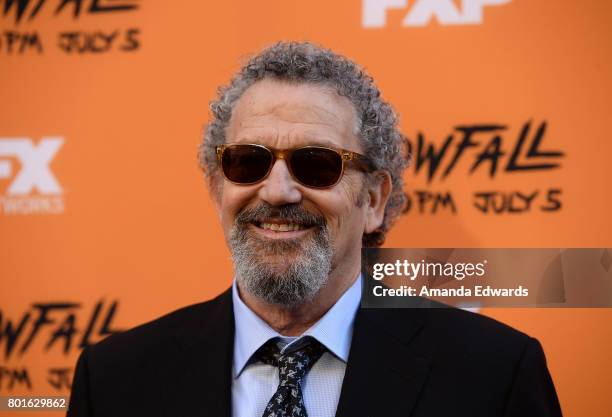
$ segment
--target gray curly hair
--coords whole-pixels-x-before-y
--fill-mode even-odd
[[[398,118],[391,105],[381,99],[380,92],[369,75],[355,63],[347,58],[331,51],[308,42],[279,42],[251,58],[233,78],[228,86],[218,88],[218,99],[211,103],[212,118],[205,128],[202,142],[199,148],[199,159],[201,167],[207,176],[213,193],[219,193],[219,171],[215,147],[226,142],[225,131],[230,121],[235,104],[245,91],[257,81],[267,78],[298,83],[310,83],[319,84],[333,88],[338,94],[349,99],[354,106],[359,122],[358,131],[365,155],[369,158],[376,168],[388,171],[392,181],[392,191],[386,206],[383,222],[377,230],[363,235],[362,242],[365,247],[377,247],[384,243],[386,233],[403,210],[407,199],[403,187],[403,174],[408,162],[405,143],[405,139],[398,129]]]

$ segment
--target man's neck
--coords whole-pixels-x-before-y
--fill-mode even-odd
[[[288,308],[281,306],[268,304],[238,288],[240,297],[248,307],[271,327],[283,336],[298,336],[302,334],[316,323],[338,300],[344,293],[355,281],[359,273],[359,265],[357,265],[357,270],[344,273],[330,274],[329,280],[325,286],[315,297],[312,301]]]

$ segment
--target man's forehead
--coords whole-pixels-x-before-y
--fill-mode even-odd
[[[282,144],[284,142],[291,147],[311,145],[317,145],[329,147],[339,147],[338,139],[319,131],[304,131],[294,130],[286,133],[284,138],[281,131],[275,128],[267,127],[251,128],[241,130],[237,136],[231,140],[234,143],[251,143],[270,144],[273,142]]]
[[[289,120],[309,120],[322,121],[328,123],[337,123],[347,116],[347,111],[339,96],[335,97],[333,92],[320,88],[303,85],[297,85],[288,89],[283,88],[278,89],[273,87],[267,88],[263,87],[256,90],[249,89],[237,104],[237,110],[245,112],[252,117],[263,117],[273,114],[281,114]]]
[[[236,103],[228,129],[228,139],[234,142],[281,140],[290,141],[292,145],[315,143],[328,146],[337,146],[348,139],[354,138],[357,130],[357,121],[355,109],[350,101],[329,88],[321,85],[288,83],[271,80],[262,80],[250,87]]]

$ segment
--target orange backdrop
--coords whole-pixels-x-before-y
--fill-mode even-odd
[[[82,345],[99,340],[110,332],[126,329],[184,305],[210,299],[231,284],[231,263],[216,215],[197,164],[196,150],[217,86],[226,83],[248,55],[278,40],[313,40],[357,60],[374,76],[386,99],[397,107],[416,162],[405,176],[412,203],[387,240],[386,247],[611,247],[612,209],[610,189],[612,144],[607,135],[612,93],[611,2],[599,0],[446,0],[289,1],[285,0],[146,2],[141,0],[17,1],[0,0],[0,277],[0,394],[67,395],[73,365]],[[541,339],[566,416],[608,416],[612,414],[611,309],[498,309],[483,312]],[[480,127],[467,143],[460,126]],[[439,157],[438,170],[433,170],[433,156]]]

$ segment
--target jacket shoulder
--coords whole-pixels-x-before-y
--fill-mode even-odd
[[[427,336],[437,344],[440,352],[453,356],[459,354],[471,357],[479,357],[483,359],[507,361],[510,363],[518,361],[523,351],[532,338],[525,333],[485,315],[457,308],[437,308],[428,310],[426,316],[427,330]]]
[[[182,333],[189,333],[191,337],[198,337],[210,324],[216,315],[228,314],[228,302],[231,309],[231,293],[229,290],[211,300],[183,307],[146,323],[137,326],[124,332],[114,334],[88,348],[91,363],[95,363],[97,367],[131,365],[157,357],[170,350],[174,350],[174,345],[179,342]]]
[[[434,308],[373,309],[365,314],[375,319],[373,323],[377,323],[399,339],[403,339],[406,335],[410,335],[411,340],[431,354],[437,354],[454,356],[464,354],[472,356],[487,356],[494,355],[499,358],[516,359],[528,343],[533,339],[526,334],[510,326],[484,315],[448,306],[438,305]],[[415,334],[414,328],[418,329]]]
[[[492,344],[517,344],[521,345],[527,342],[529,338],[527,334],[492,318],[481,314],[456,308],[438,308],[429,310],[427,315],[426,322],[432,329],[445,334],[449,337],[455,337],[468,343],[473,342],[481,343],[487,341]]]

